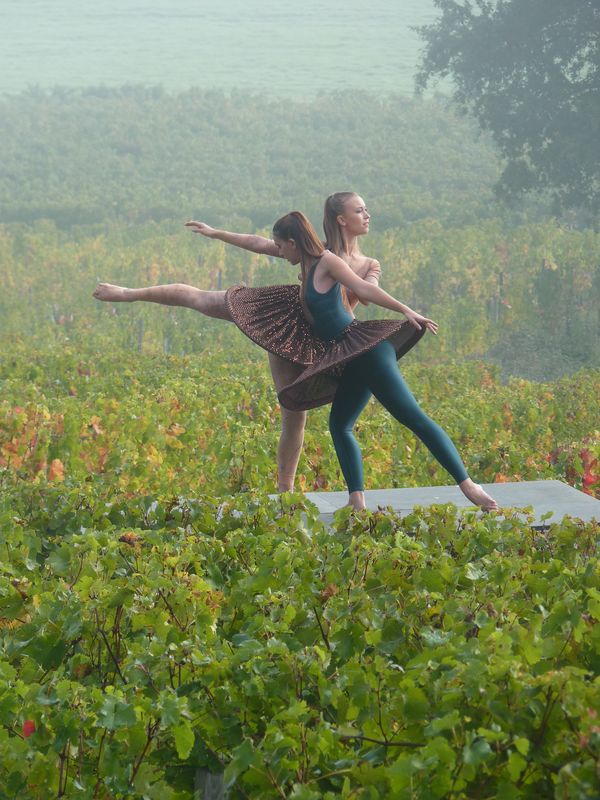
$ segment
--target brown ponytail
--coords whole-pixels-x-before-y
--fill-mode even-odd
[[[338,216],[344,212],[346,204],[351,198],[356,197],[356,192],[337,192],[328,196],[325,202],[324,207],[323,228],[326,240],[326,247],[335,254],[341,257],[346,252],[342,229],[338,221]],[[346,287],[342,286],[341,289],[342,300],[345,306],[348,310],[353,311],[349,301]]]
[[[274,223],[273,230],[274,237],[283,240],[293,239],[302,255],[301,267],[302,275],[302,294],[304,291],[306,278],[305,271],[305,262],[318,258],[323,254],[324,247],[316,231],[308,219],[302,212],[292,211],[279,219]]]
[[[345,251],[345,246],[341,227],[337,219],[339,215],[344,213],[346,204],[352,197],[356,197],[355,192],[338,192],[328,196],[325,202],[324,208],[323,227],[326,239],[326,244],[327,248],[340,257]]]

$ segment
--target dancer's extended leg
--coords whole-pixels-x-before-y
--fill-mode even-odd
[[[111,302],[128,302],[141,301],[152,302],[164,305],[185,307],[190,308],[210,317],[231,321],[232,318],[225,302],[225,291],[208,291],[184,284],[168,284],[135,289],[104,283],[99,283],[93,294],[96,299]]]

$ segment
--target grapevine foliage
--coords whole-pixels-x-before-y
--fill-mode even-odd
[[[510,512],[504,520],[468,513],[460,519],[450,505],[418,510],[403,519],[384,511],[353,517],[342,511],[327,531],[300,494],[275,498],[246,493],[227,499],[98,498],[93,492],[59,485],[6,494],[0,510],[4,538],[0,598],[0,783],[5,798],[192,798],[195,769],[222,772],[232,798],[520,798],[597,796],[599,751],[600,579],[597,556],[598,526],[567,519],[540,534]]]

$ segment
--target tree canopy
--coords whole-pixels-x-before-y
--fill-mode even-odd
[[[436,22],[418,29],[426,44],[417,77],[417,87],[421,90],[438,78],[451,77],[453,98],[463,110],[473,114],[483,128],[490,131],[507,162],[496,188],[505,199],[512,199],[530,190],[550,193],[558,209],[581,208],[597,213],[600,207],[600,161],[597,154],[600,137],[600,71],[598,38],[600,7],[598,0],[434,0],[442,12]]]

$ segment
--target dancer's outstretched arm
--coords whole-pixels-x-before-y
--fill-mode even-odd
[[[254,234],[243,234],[214,228],[201,221],[191,220],[184,224],[194,233],[202,235],[208,238],[215,239],[251,252],[277,257],[281,257],[279,249],[273,240]],[[381,268],[379,262],[375,259],[370,259],[365,273],[362,277],[365,281],[378,286],[381,274]],[[355,307],[359,301],[354,292],[349,291],[347,297],[351,308]],[[369,305],[369,300],[359,300],[364,305]]]
[[[190,220],[184,224],[194,233],[202,235],[208,238],[220,240],[226,243],[255,253],[273,256],[280,257],[279,250],[272,239],[253,234],[242,234],[214,228],[201,221]]]
[[[413,326],[420,330],[424,326],[432,333],[437,334],[438,324],[432,320],[419,314],[390,295],[378,286],[361,278],[340,258],[331,253],[326,252],[319,265],[322,277],[327,276],[335,282],[339,282],[355,294],[361,302],[372,302],[384,308],[404,314]]]

